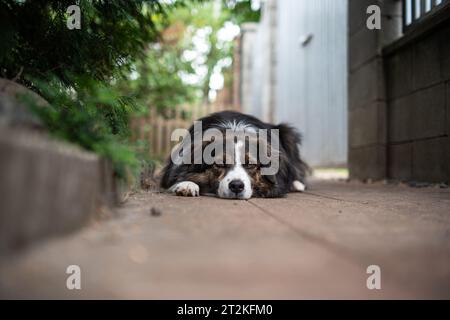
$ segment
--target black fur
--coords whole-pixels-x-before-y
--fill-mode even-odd
[[[274,186],[269,190],[261,193],[255,192],[253,196],[258,197],[280,197],[285,195],[292,190],[293,181],[297,180],[306,185],[305,179],[309,169],[308,165],[301,159],[299,149],[301,142],[301,136],[295,128],[286,124],[273,125],[268,123],[265,123],[252,116],[232,111],[224,111],[209,115],[201,119],[203,132],[211,128],[218,128],[218,124],[227,121],[232,122],[236,119],[236,122],[242,121],[256,128],[269,130],[274,129],[279,129],[280,153],[280,164],[278,173],[273,176],[264,176],[264,178]],[[167,164],[163,170],[161,182],[161,187],[167,189],[179,182],[186,181],[190,181],[189,177],[202,172],[206,165],[183,164],[178,166],[174,165],[169,157]],[[214,186],[200,186],[201,193],[208,193],[215,192]],[[192,141],[193,141],[194,126],[189,129]]]

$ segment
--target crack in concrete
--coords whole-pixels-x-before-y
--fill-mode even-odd
[[[277,222],[287,227],[292,230],[296,234],[302,238],[315,244],[336,255],[340,258],[344,258],[348,261],[359,264],[363,263],[367,263],[370,259],[370,257],[357,256],[350,250],[344,247],[326,240],[313,234],[299,228],[291,224],[287,221],[279,217],[268,210],[258,205],[251,200],[247,201],[268,216]]]

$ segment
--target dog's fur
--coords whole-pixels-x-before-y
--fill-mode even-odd
[[[274,125],[262,122],[254,117],[236,112],[230,111],[225,111],[210,115],[201,119],[203,133],[209,129],[214,128],[224,132],[228,129],[233,131],[246,130],[252,130],[256,132],[261,129],[269,130],[278,128],[279,138],[279,171],[274,175],[262,175],[260,162],[251,165],[248,160],[249,154],[245,154],[246,163],[235,162],[231,165],[207,164],[185,164],[175,165],[170,158],[162,174],[161,187],[181,196],[198,196],[202,194],[213,194],[223,198],[246,199],[252,197],[281,197],[292,191],[304,191],[306,186],[305,178],[309,169],[306,163],[300,158],[299,147],[301,140],[300,134],[292,127],[286,124]],[[239,157],[238,153],[246,152],[245,144],[235,143],[236,161]],[[191,137],[195,134],[193,125],[189,130]],[[214,155],[223,159],[227,158],[228,154]],[[258,143],[270,144],[270,138],[265,141],[258,141]],[[203,142],[202,149],[207,145]],[[232,181],[236,184],[231,185]]]

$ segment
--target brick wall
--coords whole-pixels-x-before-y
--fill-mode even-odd
[[[385,57],[388,112],[387,110],[388,130],[388,176],[395,179],[438,182],[443,181],[450,181],[450,78],[450,18],[447,22],[424,34],[419,38],[413,39],[387,48]]]
[[[450,181],[450,110],[449,90],[450,60],[450,18],[430,27],[423,26],[415,30],[409,30],[407,35],[401,37],[401,2],[393,0],[349,0],[349,166],[351,178],[376,180],[386,178],[434,182],[443,181]],[[366,26],[366,8],[372,4],[380,5],[382,15],[382,30],[369,30]]]
[[[349,128],[349,150],[348,159],[351,178],[362,179],[383,179],[386,175],[387,161],[386,146],[387,141],[386,114],[387,103],[386,99],[382,50],[384,44],[397,37],[401,25],[400,6],[395,2],[377,0],[349,0],[349,63],[349,112],[348,116]],[[367,13],[367,7],[374,4],[381,8],[382,16],[382,30],[369,30],[366,25]]]

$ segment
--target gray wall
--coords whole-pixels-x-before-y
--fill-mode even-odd
[[[244,111],[271,122],[288,122],[298,128],[304,137],[302,151],[303,155],[310,165],[315,166],[346,165],[347,159],[347,12],[347,0],[322,0],[310,1],[288,0],[267,0],[265,4],[261,21],[254,36],[243,36],[243,41],[247,37],[252,43],[252,72],[251,76],[252,88],[243,92],[242,101],[251,101],[242,105]],[[301,44],[308,35],[313,35],[309,43]],[[242,57],[248,56],[245,52],[241,52]],[[241,71],[249,73],[246,67]],[[244,74],[241,78],[250,79]],[[242,48],[248,48],[244,42]],[[249,93],[251,98],[245,97]]]
[[[347,79],[346,75],[347,67],[347,0],[330,0],[310,1],[285,0],[278,1],[277,68],[277,81],[276,88],[277,106],[275,110],[275,120],[294,123],[304,135],[303,148],[303,153],[307,161],[314,166],[321,166],[346,165],[347,161]]]
[[[349,91],[348,118],[349,124],[348,128],[349,136],[348,143],[349,147],[348,154],[350,177],[360,179],[381,179],[386,177],[386,101],[382,49],[387,42],[392,41],[388,35],[395,34],[395,30],[399,33],[401,28],[400,6],[389,6],[389,1],[375,0],[349,0],[348,11],[349,25],[348,30],[349,56],[348,75]],[[382,30],[369,30],[366,25],[366,20],[368,16],[366,12],[367,7],[373,4],[380,5],[382,14]],[[392,0],[392,4],[401,4]],[[388,16],[393,18],[388,20]]]
[[[388,178],[431,182],[450,181],[450,109],[449,105],[450,55],[450,15],[448,10],[442,10],[437,18],[429,19],[408,30],[405,35],[401,35],[401,2],[393,0],[378,1],[360,0],[349,0],[349,159],[350,177],[358,179],[379,179]],[[378,4],[382,10],[382,31],[369,31],[365,25],[366,9],[369,4]]]

